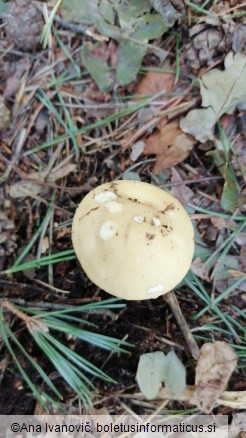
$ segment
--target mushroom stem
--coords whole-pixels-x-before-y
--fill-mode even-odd
[[[185,319],[182,312],[177,298],[173,290],[172,290],[168,292],[163,296],[166,301],[169,305],[183,334],[185,339],[193,358],[197,361],[200,353],[200,352],[199,348],[195,340]]]

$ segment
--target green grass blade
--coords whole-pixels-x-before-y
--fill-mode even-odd
[[[66,323],[63,321],[59,321],[59,319],[53,317],[52,319],[48,318],[44,318],[46,319],[41,318],[39,319],[43,324],[49,328],[72,335],[79,339],[96,346],[108,350],[113,350],[119,352],[127,353],[128,351],[118,346],[121,342],[120,340],[115,338],[106,336],[99,334],[90,332]]]
[[[222,213],[206,209],[198,206],[191,203],[188,203],[187,206],[190,207],[196,211],[209,215],[208,216],[209,219],[211,216],[218,217],[226,219],[232,219],[235,221],[241,221],[245,222],[245,216],[241,215],[243,216],[231,215]]]
[[[219,295],[207,306],[203,309],[196,315],[196,319],[200,318],[201,316],[209,310],[212,309],[214,309],[217,304],[222,300],[228,297],[246,278],[246,274],[237,280],[223,292]]]
[[[90,131],[96,128],[98,128],[114,122],[119,119],[126,116],[138,111],[143,108],[151,102],[157,95],[149,99],[144,100],[140,102],[135,102],[128,105],[130,106],[120,111],[116,114],[109,116],[103,119],[81,128],[74,132],[74,135],[80,135]],[[68,133],[67,133],[62,135],[58,136],[52,140],[46,142],[26,152],[24,155],[29,155],[37,152],[59,143],[71,137]]]
[[[17,266],[13,266],[5,271],[3,271],[3,273],[8,275],[13,273],[20,272],[26,269],[30,269],[32,268],[37,269],[48,265],[67,261],[72,260],[74,260],[76,257],[73,249],[69,250],[68,250],[57,253],[42,257],[38,259],[28,262],[22,264]]]
[[[11,269],[15,269],[16,267],[20,265],[20,263],[27,255],[42,232],[42,231],[49,221],[51,216],[55,197],[55,193],[53,193],[51,200],[51,204],[47,211],[45,216],[41,224],[36,232],[31,239],[29,243],[28,243],[23,251],[14,263]]]
[[[80,374],[76,368],[69,362],[65,358],[65,357],[52,347],[48,341],[47,343],[46,334],[37,331],[32,333],[33,336],[37,344],[45,353],[54,366],[62,377],[73,390],[79,395],[83,402],[87,405],[91,405],[91,394],[88,388],[88,382],[86,385],[81,378]]]
[[[116,382],[109,376],[93,364],[85,359],[81,356],[72,350],[67,347],[49,334],[45,334],[45,336],[63,355],[65,354],[68,359],[77,365],[77,366],[93,376],[104,380],[112,383]],[[90,386],[94,387],[89,379],[84,375],[83,374],[83,378],[87,383]]]
[[[60,316],[67,314],[76,313],[102,314],[105,315],[105,312],[110,309],[120,309],[125,307],[125,303],[124,305],[119,298],[112,298],[104,300],[95,302],[89,302],[91,303],[76,306],[66,307],[62,309],[51,311],[23,307],[21,306],[16,306],[21,310],[39,316],[39,317]],[[83,320],[78,319],[81,323]]]
[[[46,405],[42,396],[35,385],[33,383],[21,365],[11,346],[10,341],[9,343],[8,335],[10,335],[10,331],[9,327],[5,324],[2,312],[1,310],[0,315],[0,332],[6,346],[15,363],[15,364],[24,380],[30,388],[36,398],[45,409]]]
[[[13,341],[18,347],[20,350],[27,358],[40,375],[49,388],[62,400],[62,396],[55,386],[53,384],[47,375],[39,365],[27,352],[18,340],[8,326],[7,330],[7,334]]]

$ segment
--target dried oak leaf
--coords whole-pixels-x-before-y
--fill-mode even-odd
[[[11,185],[9,189],[9,193],[12,198],[17,198],[34,197],[34,199],[37,195],[46,193],[48,190],[47,184],[46,186],[45,183],[54,183],[59,180],[67,176],[72,172],[76,171],[76,165],[68,163],[61,165],[57,168],[53,169],[49,174],[45,180],[43,173],[35,172],[28,175],[28,179],[24,179],[18,182]]]
[[[137,101],[147,97],[152,97],[157,101],[161,101],[161,105],[166,106],[170,99],[170,93],[173,89],[174,85],[174,74],[170,73],[162,73],[153,71],[149,71],[137,85],[134,90],[134,93]],[[143,132],[153,132],[153,130],[159,122],[159,114],[158,116],[159,108],[155,105],[151,105],[150,101],[150,106],[140,109],[138,116],[139,122],[138,126],[139,130],[130,133],[124,141],[122,145],[123,149],[127,149],[131,145],[135,143],[143,134]],[[165,64],[165,68],[169,68],[169,65]],[[162,123],[167,119],[162,119],[161,124]],[[155,119],[155,113],[157,116]]]
[[[166,93],[170,92],[173,88],[175,79],[174,74],[170,73],[162,73],[153,71],[149,71],[139,83],[135,89],[135,94],[140,95],[153,95],[161,92]],[[163,102],[163,94],[161,98]]]
[[[194,395],[192,398],[191,402],[198,406],[204,413],[210,413],[228,383],[229,379],[237,364],[237,357],[235,351],[225,342],[221,341],[217,341],[213,343],[206,343],[202,346],[199,359],[196,368],[196,376],[195,380],[196,388]]]
[[[144,154],[146,155],[157,154],[157,159],[153,171],[154,176],[158,174],[163,170],[168,169],[176,165],[186,159],[193,147],[194,143],[192,139],[182,132],[178,125],[176,121],[166,124],[162,121],[157,131],[148,137],[145,144]]]
[[[231,114],[237,106],[245,102],[246,98],[246,56],[239,53],[235,55],[231,52],[225,58],[225,71],[215,68],[204,74],[200,80],[200,86],[202,98],[202,109],[192,109],[180,123],[181,129],[188,134],[192,134],[195,138],[203,143],[210,139],[214,138],[213,130],[216,123],[223,114]]]

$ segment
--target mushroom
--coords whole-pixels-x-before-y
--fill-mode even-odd
[[[76,210],[72,226],[72,240],[76,255],[83,269],[92,282],[105,291],[115,296],[128,300],[140,300],[156,298],[164,294],[178,321],[189,344],[195,342],[191,334],[172,290],[180,283],[190,268],[194,251],[194,231],[190,218],[179,201],[164,190],[147,183],[136,181],[119,180],[101,185],[94,189],[86,195]],[[199,350],[196,344],[190,347],[194,357],[198,355]]]

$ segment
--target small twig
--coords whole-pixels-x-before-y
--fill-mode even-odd
[[[217,401],[217,405],[226,406],[237,409],[246,409],[246,391],[224,391],[222,393]],[[175,396],[169,391],[165,388],[161,388],[155,400],[174,400],[183,402],[184,401],[190,404],[194,404],[191,401],[196,390],[196,386],[188,385],[186,389],[185,389],[179,397]],[[117,393],[116,396],[120,398],[125,398],[133,400],[145,400],[145,396],[141,393],[129,394],[125,394]]]
[[[42,281],[38,279],[34,279],[34,282],[41,285],[57,294],[57,293],[66,294],[70,294],[70,292],[71,291],[67,290],[60,289],[56,287]]]
[[[198,179],[194,179],[183,181],[177,181],[164,184],[163,184],[159,186],[160,188],[173,187],[183,185],[196,184],[203,183],[208,181],[217,180],[221,180],[224,178],[220,176],[208,176],[210,177],[206,177]]]
[[[36,293],[40,293],[42,295],[46,292],[46,288],[51,290],[55,293],[59,293],[68,294],[71,292],[69,291],[63,290],[50,285],[42,281],[37,279],[33,279],[33,282],[42,286],[43,287],[39,287],[35,285],[6,280],[0,278],[0,285],[7,287],[18,289],[18,293],[22,288],[25,292],[29,290],[32,294]],[[17,304],[25,305],[26,301],[22,299],[18,299],[21,300],[18,304],[16,301],[16,305]],[[9,301],[14,302],[13,300],[9,298]]]
[[[204,214],[200,213],[202,214],[189,214],[190,219],[196,219],[194,220],[205,219],[211,219],[215,217],[214,215]]]
[[[78,34],[84,34],[96,40],[97,41],[107,41],[110,39],[107,37],[99,34],[95,32],[91,29],[89,28],[85,28],[83,25],[70,22],[68,22],[57,15],[55,15],[54,20],[56,22],[60,25],[65,29]]]
[[[240,4],[237,4],[234,6],[224,11],[219,12],[218,11],[217,16],[223,16],[240,8],[242,8],[246,6],[246,2],[244,2]]]
[[[199,347],[198,346],[182,313],[179,303],[175,294],[174,291],[169,291],[171,292],[168,292],[163,296],[166,301],[169,305],[183,334],[185,339],[193,358],[196,360],[198,360],[200,353]]]
[[[72,23],[65,20],[60,17],[61,16],[55,15],[54,20],[56,23],[60,24],[63,28],[72,32],[75,33],[87,34],[87,30],[83,25],[79,24]]]
[[[54,311],[61,310],[65,310],[74,309],[75,305],[53,303],[40,301],[41,302],[28,302],[23,299],[19,298],[13,298],[8,301],[10,301],[18,305],[27,307],[28,308],[43,309],[56,310]],[[92,301],[92,299],[86,298],[84,299],[83,300],[83,304],[87,303]],[[93,299],[93,301],[100,301],[97,299]]]

